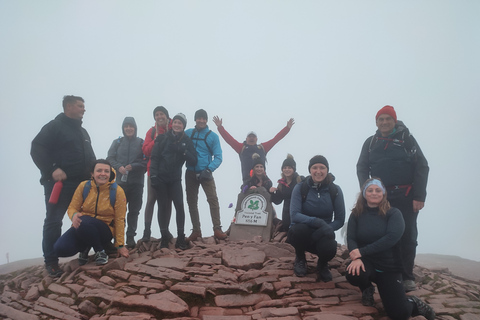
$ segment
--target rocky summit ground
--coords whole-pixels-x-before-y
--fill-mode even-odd
[[[337,256],[330,262],[333,280],[327,283],[317,282],[315,273],[316,259],[313,255],[307,255],[309,270],[307,277],[299,278],[293,274],[294,251],[292,247],[285,243],[285,233],[278,233],[272,242],[262,242],[260,238],[242,242],[217,241],[212,237],[202,239],[191,244],[191,248],[184,251],[175,250],[172,242],[170,248],[159,249],[159,240],[138,244],[129,258],[112,258],[106,266],[96,266],[93,261],[80,268],[76,258],[62,265],[65,272],[63,276],[55,280],[50,278],[42,266],[35,266],[0,276],[0,319],[44,319],[147,320],[151,319],[202,320],[360,320],[387,319],[377,292],[375,296],[375,307],[365,307],[360,302],[360,291],[348,283],[344,276],[348,253],[344,246],[338,246]],[[419,290],[411,293],[424,299],[435,309],[438,319],[452,320],[456,319],[467,320],[480,319],[480,284],[453,276],[446,268],[427,269],[416,266],[415,271]],[[425,319],[419,315],[416,320]]]

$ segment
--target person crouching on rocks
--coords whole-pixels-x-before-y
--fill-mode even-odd
[[[182,177],[182,168],[185,162],[192,166],[196,166],[197,158],[196,151],[192,141],[184,132],[187,121],[184,114],[179,113],[173,117],[172,125],[172,129],[163,134],[157,136],[152,152],[151,156],[150,177],[152,186],[156,192],[158,204],[158,218],[162,239],[160,244],[160,248],[168,248],[170,232],[168,230],[171,212],[168,209],[169,200],[172,199],[176,212],[176,220],[178,237],[174,246],[182,250],[188,249],[188,245],[185,239],[184,229],[185,219],[185,214],[183,198],[183,193],[181,181]]]
[[[329,282],[333,279],[327,263],[336,256],[337,246],[334,232],[343,226],[345,218],[345,208],[343,194],[339,186],[333,183],[335,178],[329,171],[329,165],[325,156],[317,155],[310,160],[308,168],[310,175],[304,181],[297,184],[292,192],[290,209],[291,225],[287,235],[287,242],[294,247],[296,255],[294,266],[294,274],[299,277],[304,277],[307,273],[306,251],[318,255],[317,272],[317,281]]]
[[[387,196],[385,187],[379,178],[370,178],[364,184],[348,221],[347,232],[347,243],[352,261],[346,268],[346,278],[351,284],[360,288],[362,292],[362,304],[366,306],[373,306],[375,289],[371,282],[376,283],[384,308],[388,316],[395,320],[405,320],[413,316],[421,315],[430,320],[435,319],[435,314],[432,308],[415,296],[406,296],[402,276],[403,266],[401,258],[400,240],[403,234],[405,227],[403,216],[399,209],[390,206]]]
[[[68,208],[67,213],[72,221],[72,227],[59,238],[54,245],[54,249],[59,257],[70,257],[79,252],[79,264],[84,266],[88,261],[88,254],[92,246],[95,252],[94,260],[97,265],[105,265],[108,261],[108,256],[104,248],[115,238],[115,245],[119,256],[129,257],[129,253],[124,244],[126,205],[126,197],[123,189],[114,182],[115,175],[109,162],[103,159],[95,160],[92,172],[92,179],[80,183],[75,192]]]

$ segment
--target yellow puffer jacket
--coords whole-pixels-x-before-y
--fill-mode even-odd
[[[88,180],[80,183],[75,192],[68,208],[67,213],[71,220],[76,212],[96,218],[106,223],[109,227],[115,240],[115,247],[124,246],[125,223],[126,207],[126,197],[123,189],[117,185],[115,208],[112,207],[110,201],[110,186],[115,181],[111,181],[99,187],[96,185],[93,179],[91,181],[91,188],[84,202],[83,193],[84,187]]]

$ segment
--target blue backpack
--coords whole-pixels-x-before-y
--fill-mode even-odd
[[[116,196],[117,187],[117,183],[115,182],[111,184],[110,189],[110,193],[109,198],[110,196],[110,202],[112,207],[115,208]],[[91,188],[91,180],[88,180],[86,184],[84,185],[83,194],[83,199],[85,202],[85,200],[89,193]]]

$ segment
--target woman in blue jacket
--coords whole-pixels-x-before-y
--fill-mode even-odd
[[[308,169],[310,173],[306,180],[296,185],[292,193],[290,209],[291,221],[291,226],[288,233],[287,240],[295,249],[296,257],[294,265],[294,274],[303,278],[307,273],[307,264],[305,256],[306,251],[313,253],[318,256],[317,269],[317,281],[331,281],[332,277],[327,263],[335,256],[337,248],[334,232],[343,226],[345,218],[345,208],[343,194],[339,186],[332,184],[335,178],[329,171],[329,165],[325,156],[317,155],[310,160]]]

